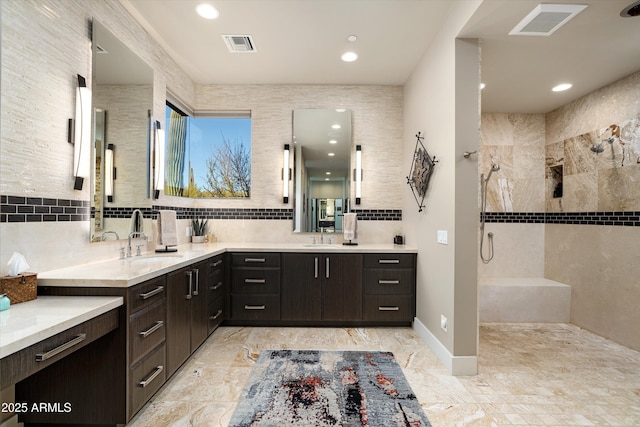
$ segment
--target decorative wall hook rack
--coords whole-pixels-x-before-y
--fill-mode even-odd
[[[433,172],[434,166],[438,162],[434,156],[429,155],[423,143],[424,138],[419,131],[416,136],[416,144],[413,156],[413,160],[410,172],[407,178],[407,183],[411,188],[415,199],[418,205],[419,211],[421,213],[424,207],[424,200],[430,178]]]

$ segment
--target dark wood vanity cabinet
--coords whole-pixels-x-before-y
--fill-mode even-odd
[[[416,254],[364,254],[363,299],[363,320],[367,322],[377,322],[383,324],[404,324],[412,322],[415,315],[416,256]]]
[[[283,275],[281,298],[281,319],[287,321],[296,321],[349,322],[362,320],[362,254],[320,254],[282,253]]]
[[[231,261],[231,321],[275,321],[280,320],[280,289],[281,269],[279,253],[232,253],[230,257]]]
[[[171,376],[205,340],[208,335],[209,322],[207,312],[208,272],[209,264],[206,260],[167,274],[167,321],[168,325],[167,338],[167,375]]]

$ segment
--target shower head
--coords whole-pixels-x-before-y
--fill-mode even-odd
[[[611,137],[606,139],[600,141],[600,143],[596,145],[594,145],[589,149],[594,152],[598,154],[604,152],[604,148],[603,143],[607,142],[612,145],[615,140],[615,138]]]

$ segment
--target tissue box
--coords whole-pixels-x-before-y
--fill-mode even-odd
[[[36,299],[37,295],[37,273],[30,273],[26,272],[16,276],[0,276],[0,294],[7,294],[7,297],[10,299],[11,305]]]

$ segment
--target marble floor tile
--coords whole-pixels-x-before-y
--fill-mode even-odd
[[[640,353],[624,347],[570,324],[509,324],[485,323],[480,326],[479,372],[476,376],[452,377],[417,334],[411,328],[287,328],[219,327],[209,338],[135,417],[129,426],[227,426],[247,379],[261,349],[370,350],[392,351],[433,426],[633,426],[640,426]]]

